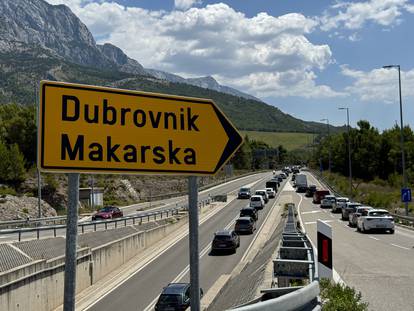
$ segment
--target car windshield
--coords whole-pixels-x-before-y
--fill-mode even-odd
[[[114,208],[110,207],[105,207],[101,209],[100,208],[99,212],[110,212],[114,210]]]
[[[180,303],[181,297],[181,295],[175,294],[161,294],[159,300],[160,303]]]

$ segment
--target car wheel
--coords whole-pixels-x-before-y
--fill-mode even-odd
[[[345,220],[344,214],[342,212],[341,219],[344,220]]]
[[[362,232],[366,233],[367,232],[363,223],[362,228]]]
[[[361,231],[358,225],[357,226],[357,231],[360,232]]]
[[[394,234],[394,229],[391,229],[390,232],[390,234]]]

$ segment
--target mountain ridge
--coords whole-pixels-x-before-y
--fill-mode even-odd
[[[10,102],[31,103],[35,97],[35,87],[41,79],[56,80],[96,85],[112,86],[161,93],[167,93],[186,96],[212,98],[240,129],[250,130],[323,132],[324,124],[297,119],[252,96],[226,86],[221,86],[212,76],[186,79],[177,75],[153,69],[146,69],[137,61],[129,57],[119,48],[109,43],[101,45],[97,44],[89,30],[69,8],[63,5],[51,5],[42,0],[2,0],[0,4],[0,14],[6,18],[0,19],[0,74],[6,78],[0,80],[0,102]]]

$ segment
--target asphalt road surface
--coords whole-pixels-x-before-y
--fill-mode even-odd
[[[312,199],[292,191],[292,198],[299,207],[299,211],[306,230],[314,245],[316,245],[316,219],[324,220],[332,226],[333,240],[333,262],[334,268],[347,285],[354,287],[362,293],[364,301],[369,302],[369,310],[386,311],[392,310],[405,311],[414,310],[414,231],[396,226],[395,234],[383,233],[359,233],[356,229],[348,226],[348,221],[340,220],[342,214],[332,214],[329,209],[322,209],[317,205],[312,203]],[[316,179],[308,174],[308,184],[314,184],[322,188]]]
[[[134,310],[152,310],[155,303],[164,286],[171,282],[185,282],[189,280],[188,265],[189,258],[188,247],[188,240],[187,236],[145,268],[130,278],[125,283],[114,289],[108,294],[89,308],[88,310],[100,311],[109,310],[125,311]],[[214,232],[224,228],[233,228],[235,219],[238,218],[239,210],[248,204],[248,200],[238,200],[236,199],[229,204],[219,212],[205,222],[199,227],[200,263],[200,284],[205,294],[221,275],[230,273],[241,259],[259,230],[255,231],[254,235],[242,235],[240,246],[235,254],[225,254],[214,256],[210,255],[210,247]],[[259,219],[256,227],[259,229],[263,221],[278,197],[271,199],[264,209],[259,212]],[[271,178],[268,173],[266,178],[256,184],[253,189],[264,188],[265,181]],[[244,180],[244,185],[252,181],[252,179]],[[264,175],[254,177],[257,179],[266,175]],[[227,191],[233,191],[229,187]]]

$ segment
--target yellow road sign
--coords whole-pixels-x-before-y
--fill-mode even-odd
[[[212,100],[141,92],[102,87],[46,81],[42,81],[39,115],[38,138],[39,167],[43,171],[112,173],[147,173],[197,175],[213,175],[220,169],[242,144],[242,137]]]

